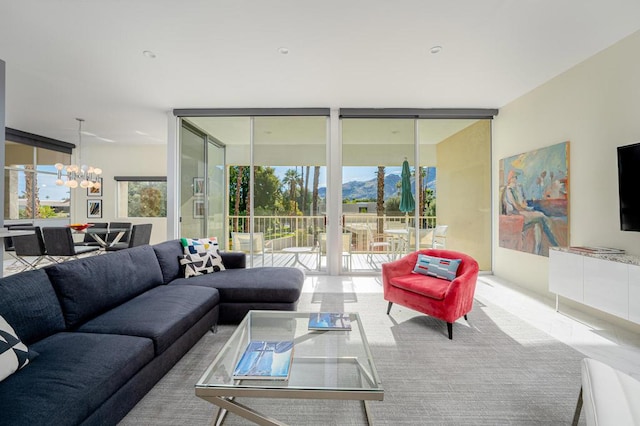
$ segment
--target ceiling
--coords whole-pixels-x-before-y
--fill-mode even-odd
[[[293,108],[298,107],[361,108],[499,108],[596,53],[640,29],[640,1],[636,0],[395,0],[330,0],[316,1],[284,0],[135,0],[0,0],[0,59],[6,62],[6,126],[68,142],[78,142],[76,117],[85,118],[83,143],[144,144],[166,143],[169,112],[175,108]],[[429,53],[433,46],[443,46],[440,54]],[[144,50],[154,52],[155,59],[144,55]],[[287,47],[289,54],[278,52]]]

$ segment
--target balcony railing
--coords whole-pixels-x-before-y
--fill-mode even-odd
[[[291,247],[315,247],[318,243],[318,234],[326,232],[325,215],[320,216],[254,216],[254,232],[262,232],[271,249],[275,252]],[[379,240],[383,238],[384,230],[398,228],[415,228],[415,217],[407,216],[391,216],[361,213],[359,214],[346,214],[342,216],[342,222],[343,232],[352,232],[352,253],[369,253],[371,233],[373,238]],[[250,232],[249,216],[229,216],[229,228],[231,232]],[[436,226],[436,216],[420,216],[420,229],[430,229]],[[228,249],[233,250],[230,240],[228,241]]]

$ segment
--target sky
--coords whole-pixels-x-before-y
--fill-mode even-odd
[[[376,178],[377,167],[373,166],[365,167],[354,167],[343,167],[342,170],[343,177],[342,182],[360,181],[368,181]],[[276,176],[282,181],[287,170],[294,168],[290,166],[274,166]],[[326,187],[326,167],[322,167],[320,172],[319,187]],[[393,174],[400,175],[401,173],[401,167],[385,167],[385,174],[387,175]],[[310,179],[310,187],[313,177],[313,167],[310,172],[309,181]],[[299,166],[298,168],[299,173],[301,173]]]
[[[61,200],[69,197],[69,188],[62,186],[55,186],[56,175],[38,174],[39,193],[40,199]],[[367,181],[376,178],[377,167],[372,166],[370,167],[343,167],[342,171],[343,175],[343,182],[358,181]],[[282,181],[287,170],[292,169],[292,166],[274,166],[276,175]],[[319,187],[326,187],[326,167],[322,167],[320,172]],[[386,167],[385,170],[386,175],[394,174],[401,175],[401,167]],[[25,185],[24,173],[19,173],[19,194],[24,193]],[[39,166],[39,170],[55,173],[55,168],[52,166]],[[313,178],[313,169],[312,167],[309,178],[309,184],[310,186]],[[299,166],[298,170],[301,173]]]

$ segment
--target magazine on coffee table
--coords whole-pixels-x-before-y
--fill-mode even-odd
[[[308,330],[351,330],[351,323],[349,314],[341,312],[319,312],[317,313],[311,313],[309,319]]]
[[[233,373],[233,378],[243,380],[256,379],[279,380],[288,380],[290,371],[293,349],[293,341],[251,341],[247,346]]]

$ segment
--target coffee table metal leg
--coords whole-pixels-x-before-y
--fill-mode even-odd
[[[373,424],[372,418],[369,412],[368,407],[368,401],[366,400],[362,400],[365,416],[365,417],[367,424],[367,425],[372,426]]]
[[[227,410],[259,425],[266,426],[287,426],[286,424],[272,418],[266,416],[244,405],[229,399],[221,397],[214,397],[209,400],[221,408],[215,420],[220,422],[214,424],[222,424]],[[219,417],[222,410],[225,412],[220,420]]]

